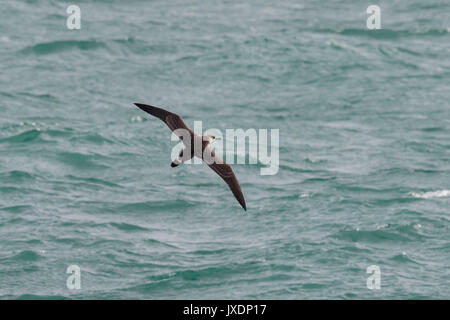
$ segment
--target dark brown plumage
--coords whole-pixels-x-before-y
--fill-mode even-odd
[[[170,112],[160,108],[148,105],[137,103],[134,104],[144,111],[160,119],[174,132],[175,132],[185,145],[185,149],[180,153],[179,160],[172,162],[171,166],[174,167],[185,161],[190,159],[194,156],[198,157],[204,161],[215,172],[226,182],[235,197],[242,207],[246,210],[246,203],[239,183],[230,165],[227,164],[210,149],[211,138],[215,140],[215,137],[209,136],[200,136],[194,133],[184,122],[179,115]],[[177,132],[177,129],[182,129],[186,130],[188,139],[184,140],[182,135]],[[195,140],[197,140],[202,147],[201,154],[199,150],[194,150]],[[211,158],[206,161],[203,155],[208,147],[207,154],[211,154]]]

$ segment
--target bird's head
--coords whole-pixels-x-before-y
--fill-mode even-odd
[[[219,138],[215,139],[217,138],[213,135],[207,135],[206,137],[205,135],[205,140],[209,142],[211,145],[215,140],[219,140]]]

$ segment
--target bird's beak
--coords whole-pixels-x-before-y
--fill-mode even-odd
[[[220,137],[216,138],[214,139],[216,140],[222,140],[222,138]]]

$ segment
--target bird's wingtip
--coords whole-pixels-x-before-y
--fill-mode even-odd
[[[149,106],[146,105],[141,103],[140,103],[134,103],[134,105],[138,107],[140,109],[144,111],[149,112],[146,110]]]

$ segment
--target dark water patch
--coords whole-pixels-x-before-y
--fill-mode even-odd
[[[236,250],[233,250],[221,248],[222,249],[208,250],[198,250],[190,252],[189,253],[197,256],[198,255],[221,255],[233,252]]]
[[[135,269],[153,270],[157,270],[161,272],[161,270],[170,270],[179,268],[179,265],[173,265],[165,263],[158,263],[144,262],[138,261],[134,259],[129,259],[126,261],[117,261],[115,262],[115,266],[120,267],[129,267]],[[150,276],[146,277],[146,280],[162,280],[170,278],[171,277],[167,274],[162,275],[164,276]],[[141,255],[139,255],[146,258],[149,256]]]
[[[413,172],[415,173],[432,174],[446,174],[447,172],[448,171],[433,169],[414,169]]]
[[[27,54],[31,54],[44,55],[58,53],[75,49],[80,50],[95,50],[103,48],[106,48],[106,45],[102,42],[95,40],[58,40],[44,43],[39,43],[25,48],[19,51],[20,53]]]
[[[21,261],[25,262],[32,261],[37,261],[41,259],[42,258],[44,258],[34,251],[30,250],[24,250],[17,254],[12,257],[11,259],[17,261]]]
[[[323,182],[332,181],[338,179],[334,176],[330,176],[332,177],[322,177],[308,178],[302,181],[301,183],[308,183]]]
[[[0,143],[24,143],[31,142],[35,141],[39,139],[42,133],[42,131],[36,129],[32,129],[24,132],[0,139]]]
[[[215,285],[225,278],[229,278],[234,275],[244,273],[254,272],[256,267],[260,266],[257,263],[249,262],[239,265],[233,264],[217,267],[209,267],[198,269],[179,270],[177,271],[158,275],[151,278],[150,282],[133,287],[128,288],[125,290],[137,291],[145,293],[149,293],[162,288],[165,288],[173,284],[173,281],[189,282],[185,286],[195,286],[204,287],[210,285]]]
[[[28,182],[36,180],[37,176],[28,172],[23,171],[19,170],[12,170],[12,171],[0,173],[0,179],[3,183],[8,182],[19,183]]]
[[[426,128],[422,128],[419,130],[426,132],[434,133],[439,132],[446,132],[447,134],[448,130],[448,129],[441,127],[424,127]]]
[[[16,96],[8,92],[0,92],[0,95],[5,96],[3,97],[13,98]]]
[[[49,137],[54,138],[63,138],[65,139],[71,137],[73,134],[74,130],[70,128],[58,129],[54,129],[48,128],[43,131],[43,134]]]
[[[194,269],[179,271],[175,273],[174,277],[179,278],[185,281],[196,281],[210,279],[214,279],[212,280],[227,278],[235,274],[239,274],[242,272],[246,273],[255,271],[260,269],[261,265],[259,262],[253,261],[240,264],[233,263],[216,267],[209,267],[198,269]]]
[[[431,29],[419,31],[411,30],[396,30],[388,29],[370,30],[362,28],[360,29],[355,29],[350,28],[346,29],[335,29],[337,30],[330,29],[326,29],[312,30],[310,31],[321,33],[329,33],[342,35],[347,36],[365,37],[366,38],[381,40],[396,40],[404,38],[423,37],[438,37],[449,36],[450,34],[446,29]]]
[[[36,272],[40,271],[40,268],[38,266],[32,265],[27,266],[23,267],[23,272],[25,273]]]
[[[350,292],[344,294],[344,298],[354,299],[358,297],[358,295],[354,293]]]
[[[412,197],[392,197],[394,198],[382,199],[378,199],[370,200],[367,202],[376,207],[383,207],[390,206],[394,204],[405,204],[412,203],[420,201],[420,199]]]
[[[22,223],[27,224],[29,223],[29,221],[20,217],[15,217],[15,218],[8,220],[7,224],[18,224]]]
[[[304,285],[303,283],[301,287],[304,289],[320,289],[325,288],[329,285],[326,284],[316,283],[305,283]]]

